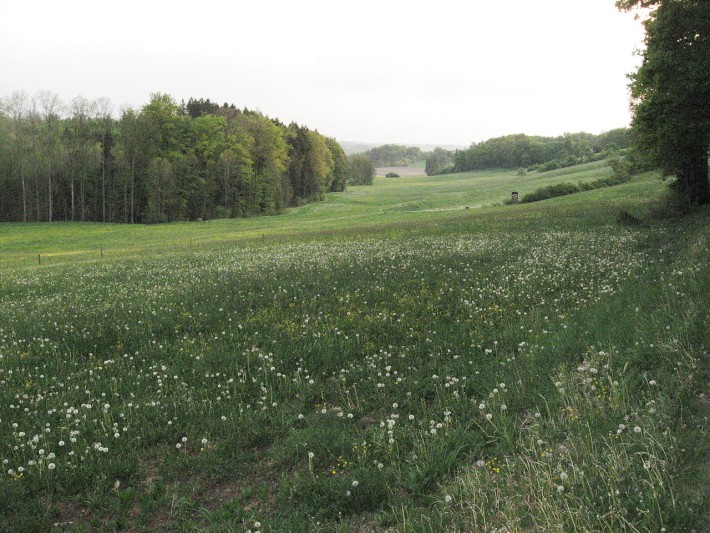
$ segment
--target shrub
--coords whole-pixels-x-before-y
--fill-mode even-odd
[[[613,171],[613,177],[618,183],[628,181],[633,173],[635,173],[634,163],[629,158],[621,157],[610,159],[609,164]]]
[[[545,172],[562,168],[561,162],[557,160],[553,160],[546,163],[540,164],[537,170],[540,172]]]
[[[571,183],[562,183],[536,189],[534,192],[524,195],[521,200],[521,203],[526,203],[544,200],[551,198],[580,192],[580,188],[578,186]]]
[[[387,178],[398,178],[401,176],[398,174],[393,172],[389,172],[384,176]]]

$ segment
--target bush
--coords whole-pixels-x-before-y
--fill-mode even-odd
[[[629,181],[630,177],[630,173],[621,172],[621,173],[615,171],[613,177],[602,178],[589,182],[580,182],[576,185],[569,183],[562,183],[536,189],[535,191],[522,197],[520,203],[528,203],[543,200],[554,197],[559,196],[617,185]]]
[[[544,200],[551,198],[580,192],[580,188],[578,186],[571,183],[562,183],[536,189],[533,193],[529,193],[522,197],[521,203],[526,203]]]
[[[618,183],[628,181],[635,172],[634,163],[630,158],[622,157],[617,157],[609,160],[609,165],[613,171],[613,177]]]
[[[553,160],[546,163],[540,164],[537,170],[540,172],[545,172],[562,168],[561,162],[557,160]]]
[[[389,172],[384,176],[387,178],[398,178],[401,176],[398,174],[393,172]]]

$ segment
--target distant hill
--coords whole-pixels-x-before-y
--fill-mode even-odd
[[[366,152],[374,148],[383,146],[388,143],[370,143],[350,141],[338,141],[346,154],[349,155]],[[453,151],[459,149],[465,149],[469,147],[468,145],[436,144],[407,144],[406,147],[416,147],[420,149],[424,152],[429,152],[434,150],[434,148],[438,147]]]
[[[344,141],[338,141],[346,155],[353,155],[353,154],[366,152],[371,149],[380,145],[376,144],[371,144],[358,142]]]
[[[469,148],[469,145],[442,144],[421,144],[417,145],[412,145],[420,148],[424,152],[428,152],[432,151],[436,148],[442,148],[446,150],[452,151],[465,149]]]

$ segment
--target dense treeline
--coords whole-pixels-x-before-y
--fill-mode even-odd
[[[408,166],[416,162],[425,160],[426,155],[419,147],[408,147],[403,145],[387,144],[370,149],[363,154],[367,156],[371,159],[376,167]]]
[[[55,94],[44,91],[31,98],[18,91],[2,101],[0,108],[0,221],[44,221],[63,220],[154,223],[168,221],[247,216],[277,212],[285,207],[321,199],[326,191],[344,191],[348,170],[348,159],[336,141],[297,124],[285,125],[260,113],[199,99],[179,104],[166,94],[152,94],[149,102],[139,110],[125,109],[117,119],[112,116],[110,103],[104,99],[93,101],[78,96],[65,106]]]
[[[558,137],[543,137],[518,134],[490,139],[479,144],[473,144],[470,148],[450,153],[451,162],[447,164],[445,155],[440,152],[434,152],[427,157],[428,175],[495,168],[524,168],[543,171],[551,170],[608,157],[617,151],[629,147],[629,138],[628,129],[614,129],[599,135],[584,133],[565,134]]]

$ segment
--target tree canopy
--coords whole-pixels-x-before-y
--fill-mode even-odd
[[[347,172],[347,159],[339,143],[303,126],[283,124],[262,114],[226,104],[220,106],[208,100],[190,98],[187,104],[178,104],[169,94],[155,93],[140,110],[125,109],[117,119],[111,116],[109,103],[104,100],[92,101],[79,96],[65,106],[56,95],[44,90],[33,97],[19,91],[0,101],[0,221],[40,221],[67,220],[150,223],[167,221],[248,216],[278,211],[284,207],[321,199],[326,191],[344,191]]]
[[[583,132],[577,133],[569,133],[556,137],[529,136],[524,134],[516,134],[493,138],[477,144],[472,144],[470,148],[456,151],[451,157],[452,163],[443,168],[436,166],[431,160],[431,169],[437,173],[459,172],[497,168],[527,168],[531,170],[546,171],[604,158],[617,151],[628,147],[628,131],[622,128],[595,135]],[[438,158],[443,159],[440,153]]]
[[[364,155],[368,156],[376,167],[407,166],[413,163],[424,160],[426,156],[419,147],[408,147],[403,145],[387,144],[369,149]]]
[[[633,117],[632,128],[635,135],[635,146],[651,163],[661,167],[665,174],[676,176],[674,186],[686,204],[710,204],[710,182],[708,178],[708,151],[710,143],[710,4],[707,0],[619,0],[616,5],[625,11],[638,7],[650,9],[644,24],[646,33],[642,64],[631,78],[631,89]]]
[[[353,185],[371,185],[375,175],[376,169],[373,161],[367,154],[355,154],[349,157],[348,172],[348,182]]]
[[[425,171],[428,176],[436,175],[442,173],[450,164],[452,160],[452,153],[440,147],[436,147],[432,152],[427,155],[425,165]]]

